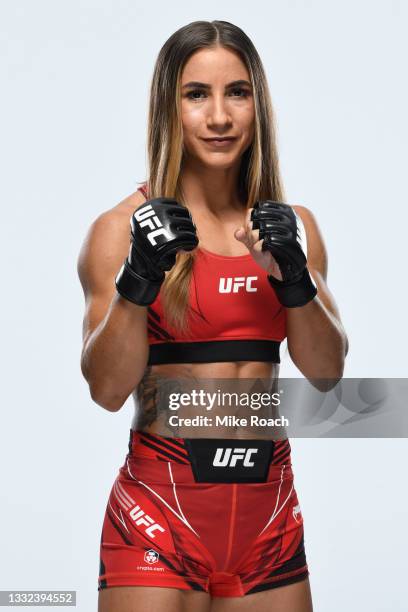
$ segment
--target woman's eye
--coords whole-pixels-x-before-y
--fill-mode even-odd
[[[232,90],[233,93],[238,93],[236,92],[243,94],[243,95],[237,97],[245,97],[250,94],[249,93],[248,91],[240,88]]]
[[[248,96],[250,92],[244,89],[238,88],[233,90],[229,93],[233,94],[233,97],[241,97],[243,98]],[[195,90],[188,93],[187,94],[187,98],[194,100],[199,100],[201,95],[206,95],[206,92],[199,90]],[[240,95],[234,95],[238,93]]]
[[[205,93],[205,92],[197,90],[193,91],[192,91],[187,94],[187,97],[191,99],[198,99],[200,98],[191,97],[196,95],[197,94],[200,95]]]

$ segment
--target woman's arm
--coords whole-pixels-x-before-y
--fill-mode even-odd
[[[83,347],[81,361],[82,372],[89,385],[92,399],[107,410],[114,411],[119,410],[141,379],[147,365],[149,349],[147,333],[147,308],[125,300],[117,292],[115,286],[115,278],[129,251],[130,235],[130,218],[133,212],[145,199],[137,192],[116,207],[100,216],[92,225],[82,247],[78,262],[78,272],[85,296],[85,313],[83,327]]]
[[[305,228],[307,240],[307,267],[317,286],[318,292],[316,297],[306,305],[298,308],[287,308],[287,340],[289,353],[292,360],[305,377],[311,380],[316,379],[334,379],[338,380],[343,376],[345,357],[348,351],[348,339],[342,324],[337,306],[334,299],[327,286],[327,276],[328,260],[327,253],[321,233],[314,217],[310,210],[301,206],[292,206],[301,218]]]

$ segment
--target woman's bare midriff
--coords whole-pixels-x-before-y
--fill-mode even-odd
[[[135,411],[131,426],[132,430],[136,430],[169,437],[189,438],[193,437],[210,438],[269,438],[269,432],[258,428],[242,426],[242,418],[248,417],[252,410],[247,406],[233,407],[214,405],[211,409],[192,403],[187,403],[177,408],[170,408],[169,398],[179,396],[183,393],[190,393],[193,389],[198,393],[208,393],[218,398],[223,394],[247,394],[267,390],[271,393],[276,389],[279,373],[279,364],[268,362],[241,361],[237,362],[225,362],[182,364],[168,364],[148,366],[141,381],[133,394],[135,405]],[[214,422],[217,414],[223,416],[232,416],[237,417],[224,426]],[[193,426],[184,423],[191,419],[200,415],[207,418],[207,423],[200,423]],[[208,419],[213,419],[213,424],[209,426]],[[271,414],[270,408],[267,414]]]

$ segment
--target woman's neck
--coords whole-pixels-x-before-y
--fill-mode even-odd
[[[201,170],[199,175],[190,171],[186,168],[183,172],[180,184],[183,197],[188,207],[191,211],[195,210],[206,210],[216,216],[222,216],[233,211],[237,211],[241,210],[245,203],[238,193],[238,173],[232,169],[216,171],[212,169],[206,172]]]

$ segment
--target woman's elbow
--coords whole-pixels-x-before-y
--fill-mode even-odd
[[[111,412],[116,412],[120,410],[123,406],[128,396],[124,397],[116,393],[109,392],[105,390],[101,389],[97,386],[89,384],[89,388],[91,397],[94,402],[103,408]]]

